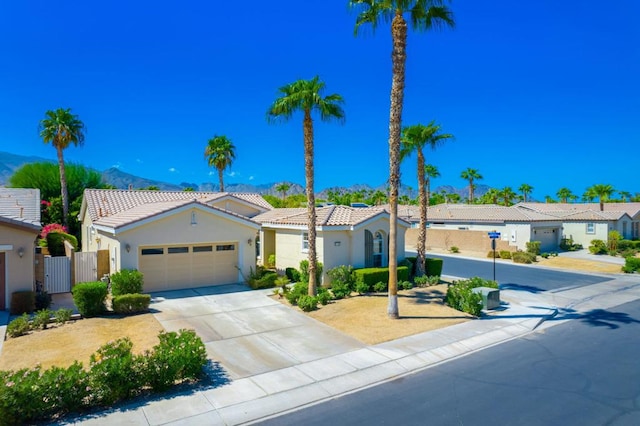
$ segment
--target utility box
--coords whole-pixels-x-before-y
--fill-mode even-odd
[[[488,310],[495,309],[500,307],[500,293],[499,289],[492,288],[488,287],[477,287],[472,289],[473,292],[482,295],[483,309]]]

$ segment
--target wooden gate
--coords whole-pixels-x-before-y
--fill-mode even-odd
[[[67,257],[62,256],[58,257],[44,257],[45,286],[45,290],[50,294],[71,292],[71,259]]]
[[[98,280],[97,267],[97,252],[74,252],[75,270],[75,283],[88,282],[93,282]]]

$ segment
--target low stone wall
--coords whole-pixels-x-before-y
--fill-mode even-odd
[[[453,246],[458,247],[461,252],[468,251],[488,253],[491,249],[491,241],[486,231],[457,230],[439,229],[427,228],[426,246],[426,250],[435,249],[449,250]],[[418,228],[410,228],[405,235],[405,241],[407,246],[413,247],[417,246]],[[502,250],[515,251],[514,247],[509,246],[509,242],[498,239],[496,242],[496,248],[498,251]]]

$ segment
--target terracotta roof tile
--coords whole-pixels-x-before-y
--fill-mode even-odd
[[[317,226],[354,226],[387,211],[379,207],[360,208],[338,205],[332,205],[330,206],[320,207],[316,208]],[[286,225],[307,226],[308,222],[308,214],[306,208],[285,208],[281,209],[275,209],[271,211],[263,213],[253,218],[256,221],[263,224]]]
[[[40,219],[40,193],[39,189],[7,188],[0,188],[0,217],[5,218],[4,223],[22,224],[26,224],[32,227],[41,227]]]

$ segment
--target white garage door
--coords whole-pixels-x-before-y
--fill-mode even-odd
[[[558,231],[554,228],[536,228],[532,237],[532,240],[541,242],[540,249],[541,253],[553,251],[558,251],[558,238],[557,240]]]
[[[238,263],[238,256],[237,243],[221,242],[223,243],[214,243],[190,245],[155,246],[141,247],[139,254],[139,270],[144,274],[144,290],[148,292],[162,290],[187,288],[212,285],[220,285],[238,282],[238,271],[235,267]]]

